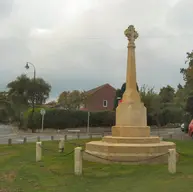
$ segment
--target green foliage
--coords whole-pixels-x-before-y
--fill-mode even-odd
[[[123,83],[121,89],[117,89],[115,98],[114,99],[114,111],[116,109],[118,105],[118,101],[119,99],[118,98],[122,99],[124,93],[126,89],[126,83]],[[139,92],[139,88],[137,83],[136,85],[138,93]]]
[[[9,89],[8,94],[9,98],[15,103],[21,104],[24,105],[31,105],[34,97],[35,103],[36,105],[40,105],[44,103],[49,96],[49,94],[51,90],[51,86],[46,81],[41,78],[36,78],[35,82],[34,83],[34,79],[29,79],[26,75],[22,74],[22,75],[17,77],[16,80],[13,81],[8,84],[7,87]]]
[[[168,87],[165,87],[161,88],[159,94],[161,98],[161,102],[166,103],[168,103],[173,102],[175,94],[175,89],[169,85],[166,86]]]
[[[59,109],[48,109],[50,108],[46,109],[46,114],[44,120],[44,127],[47,128],[65,129],[66,128],[86,127],[87,123],[88,113],[83,111],[74,111]],[[99,127],[100,126],[111,126],[115,124],[115,112],[106,111],[104,112],[96,112],[90,113],[90,125]],[[36,108],[33,119],[34,119],[33,123],[30,119],[31,112],[31,108],[24,114],[24,118],[23,121],[28,123],[25,125],[29,128],[33,127],[37,129],[41,128],[41,118],[40,109],[42,108]]]
[[[119,100],[122,98],[122,94],[121,89],[117,89],[116,91],[116,95],[114,99],[114,110],[117,108]]]
[[[59,96],[58,103],[67,110],[76,110],[81,108],[79,107],[83,104],[84,104],[86,97],[86,95],[84,91],[83,92],[77,91],[79,90],[75,90],[71,92],[70,91],[66,91],[62,92]]]

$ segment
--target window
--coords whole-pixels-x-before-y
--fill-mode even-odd
[[[107,100],[103,100],[103,107],[107,107],[108,103]]]

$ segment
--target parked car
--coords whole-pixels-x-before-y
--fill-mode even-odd
[[[180,128],[181,126],[181,131],[184,132],[184,127],[185,127],[184,123],[182,124],[181,124]]]
[[[193,120],[191,120],[191,121],[188,128],[188,132],[189,136],[191,136],[193,139]]]

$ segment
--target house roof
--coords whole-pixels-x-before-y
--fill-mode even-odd
[[[109,86],[113,88],[114,90],[115,88],[111,86],[111,85],[107,83],[107,84],[102,85],[88,91],[86,91],[86,95],[91,95],[98,91],[99,90],[105,87],[105,86]]]

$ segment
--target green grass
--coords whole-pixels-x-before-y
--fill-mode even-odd
[[[58,143],[54,141],[52,142],[44,142],[44,148],[52,149],[49,151],[44,151],[42,162],[35,163],[35,143],[15,145],[11,146],[0,145],[0,192],[24,192],[65,192],[63,191],[72,192],[118,192],[149,192],[153,191],[160,192],[189,192],[193,191],[193,141],[175,141],[177,145],[177,150],[187,154],[192,155],[192,157],[181,156],[179,161],[177,164],[177,173],[174,175],[168,174],[167,165],[121,165],[117,164],[111,165],[105,165],[83,161],[83,176],[74,176],[73,171],[73,154],[66,156],[57,152]],[[72,151],[74,146],[70,144],[66,144],[66,153]],[[81,140],[76,142],[82,143],[87,141],[85,140]]]

